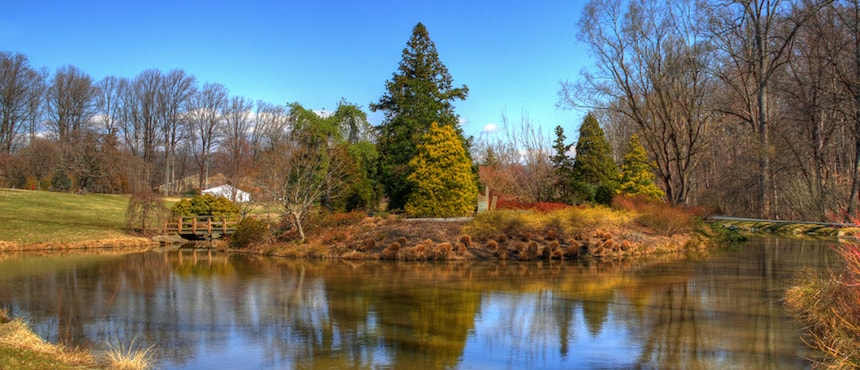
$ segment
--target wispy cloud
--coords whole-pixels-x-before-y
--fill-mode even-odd
[[[492,123],[485,124],[482,130],[483,133],[493,133],[497,131],[498,131],[498,127],[496,124]]]

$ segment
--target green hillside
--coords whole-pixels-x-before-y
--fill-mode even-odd
[[[128,203],[128,195],[116,195],[94,194],[80,195],[65,193],[8,189],[0,189],[0,240],[20,244],[31,244],[49,242],[73,243],[91,240],[103,240],[126,237],[124,230],[125,210]]]

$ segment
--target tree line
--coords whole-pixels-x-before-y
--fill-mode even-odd
[[[384,198],[389,209],[427,210],[415,202],[442,202],[441,189],[459,189],[445,196],[471,198],[479,174],[482,186],[528,201],[603,202],[620,192],[640,192],[679,205],[701,206],[724,214],[819,220],[856,212],[860,139],[860,11],[857,1],[796,0],[680,1],[639,0],[592,0],[585,5],[576,36],[588,47],[594,64],[573,81],[562,82],[558,106],[591,111],[580,128],[580,137],[602,136],[607,146],[567,143],[563,125],[556,128],[555,142],[525,116],[517,123],[502,117],[507,131],[478,141],[464,136],[452,103],[468,98],[468,86],[455,86],[423,24],[416,25],[382,97],[368,108],[386,114],[382,124],[372,128],[360,106],[342,100],[334,113],[320,115],[296,103],[280,105],[230,95],[225,85],[202,83],[184,71],[147,70],[132,78],[109,77],[97,82],[74,66],[62,66],[53,73],[31,67],[23,54],[0,53],[0,164],[4,186],[61,190],[80,188],[103,192],[157,191],[167,195],[185,190],[170,185],[192,174],[202,189],[208,173],[221,172],[235,185],[256,187],[265,198],[344,209],[377,209]],[[457,159],[473,170],[445,176],[427,170],[451,142],[466,153]],[[314,183],[312,194],[290,194],[299,184]],[[427,181],[429,176],[459,180],[456,184]]]
[[[706,1],[596,0],[587,3],[579,24],[578,38],[589,48],[595,64],[574,82],[565,82],[561,90],[561,106],[592,108],[602,121],[614,148],[619,148],[631,134],[636,133],[655,162],[654,170],[668,200],[675,204],[702,205],[729,214],[796,219],[826,219],[838,214],[853,214],[857,203],[860,106],[860,33],[858,27],[859,6],[856,1],[807,1],[767,0]]]

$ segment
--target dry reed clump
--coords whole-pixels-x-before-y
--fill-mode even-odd
[[[552,249],[548,246],[544,246],[542,249],[541,253],[541,257],[546,260],[550,260],[552,257]]]
[[[539,247],[536,241],[531,241],[527,243],[520,243],[518,249],[522,247],[519,254],[519,259],[522,261],[529,261],[534,259],[538,257]]]
[[[433,259],[438,260],[447,260],[451,255],[453,248],[451,243],[444,242],[446,243],[440,243],[436,245],[433,249]]]
[[[73,365],[90,366],[95,363],[93,356],[87,352],[69,350],[61,346],[52,344],[47,342],[32,331],[22,319],[18,318],[9,321],[0,325],[0,346],[7,347],[16,348],[45,354],[54,358],[60,362]]]
[[[389,246],[384,249],[380,255],[380,259],[387,260],[394,260],[398,258],[398,255],[401,249],[401,244],[397,242],[392,242]]]
[[[350,251],[341,255],[340,258],[341,258],[345,260],[361,260],[366,259],[366,256],[363,252],[359,251]]]
[[[805,340],[809,346],[822,352],[823,357],[818,364],[820,368],[831,369],[853,369],[860,368],[860,241],[842,243],[837,250],[845,265],[842,271],[825,277],[818,276],[808,270],[787,293],[784,299],[795,316],[806,324],[807,336]]]
[[[402,248],[398,256],[398,259],[406,261],[423,261],[427,259],[425,252],[425,247],[419,244],[418,246],[412,247]]]
[[[500,248],[496,254],[499,260],[504,261],[506,261],[508,258],[508,252],[507,248],[503,248]]]
[[[491,239],[489,240],[488,240],[486,245],[486,249],[490,251],[496,251],[499,247],[498,241]]]
[[[154,346],[150,346],[146,348],[137,348],[141,346],[137,344],[134,338],[128,346],[121,343],[113,344],[109,344],[109,349],[106,354],[106,358],[108,362],[108,366],[112,369],[127,370],[135,370],[148,369],[152,367],[152,358]]]
[[[670,236],[691,231],[697,226],[699,215],[699,211],[695,209],[677,207],[661,201],[650,200],[636,197],[624,196],[616,196],[612,202],[615,208],[627,210],[636,214],[635,221],[638,224],[652,229],[661,235]]]
[[[359,246],[358,250],[364,252],[368,251],[372,249],[376,246],[376,240],[372,238],[367,238],[363,240]]]
[[[464,256],[466,253],[468,248],[465,243],[459,242],[454,246],[454,252],[459,256]]]
[[[472,239],[470,235],[466,234],[464,235],[463,235],[459,238],[459,242],[463,244],[466,248],[470,248],[472,244]]]

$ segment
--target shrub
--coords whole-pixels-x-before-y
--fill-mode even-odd
[[[422,138],[415,154],[409,162],[409,167],[412,171],[406,178],[413,187],[404,208],[407,214],[423,217],[459,217],[473,214],[477,195],[477,184],[470,159],[455,129],[448,125],[439,125],[433,122]]]
[[[194,215],[192,212],[192,202],[188,199],[183,199],[175,203],[171,208],[171,212],[173,216],[182,217],[190,217]]]
[[[612,203],[615,208],[629,210],[637,214],[635,222],[643,226],[648,227],[663,235],[670,236],[679,233],[692,231],[695,227],[698,221],[696,210],[676,207],[659,200],[654,200],[639,196],[619,195],[614,197]]]
[[[233,202],[226,198],[222,197],[214,197],[208,194],[207,195],[215,200],[210,200],[209,207],[211,216],[227,216],[238,215],[240,211],[239,207]]]
[[[261,244],[269,241],[271,237],[269,226],[266,221],[253,218],[244,218],[238,224],[235,232],[230,239],[230,248],[239,249]]]
[[[157,195],[148,191],[133,193],[129,199],[129,203],[126,209],[126,229],[131,232],[140,232],[145,234],[161,228],[168,215],[166,207],[164,207],[162,199]]]
[[[183,199],[176,203],[171,209],[171,213],[175,216],[183,217],[202,216],[232,216],[240,214],[240,208],[233,202],[223,197],[216,197],[210,194],[205,194],[200,196],[196,196],[190,199]]]

